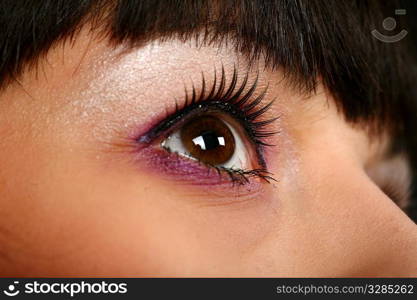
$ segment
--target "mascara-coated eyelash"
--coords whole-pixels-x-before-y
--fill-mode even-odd
[[[274,101],[269,102],[265,105],[261,105],[267,91],[267,86],[258,96],[254,97],[258,81],[258,75],[252,84],[248,89],[248,74],[247,72],[241,84],[237,86],[238,78],[238,74],[235,67],[228,87],[226,87],[226,77],[224,67],[222,67],[220,79],[214,71],[214,80],[211,88],[207,90],[206,85],[206,81],[202,73],[202,79],[201,92],[198,94],[193,84],[191,95],[185,90],[185,99],[181,106],[178,100],[175,101],[175,111],[167,116],[144,135],[136,140],[140,143],[144,143],[149,144],[160,138],[168,135],[176,127],[190,117],[202,114],[208,114],[216,112],[230,116],[241,126],[252,145],[256,156],[259,167],[249,170],[230,168],[212,165],[205,163],[208,167],[216,169],[219,174],[224,173],[228,174],[233,183],[243,184],[249,182],[248,177],[258,177],[266,181],[275,180],[267,170],[266,163],[264,156],[264,147],[271,145],[264,141],[276,132],[267,129],[269,125],[279,118],[278,117],[266,119],[262,118]]]

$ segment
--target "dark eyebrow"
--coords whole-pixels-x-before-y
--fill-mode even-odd
[[[295,87],[301,90],[313,91],[320,80],[334,97],[337,106],[348,122],[364,123],[375,132],[389,132],[395,139],[395,144],[400,150],[407,149],[412,163],[417,168],[417,136],[414,131],[417,127],[416,56],[412,42],[416,35],[417,27],[412,21],[416,19],[417,6],[415,1],[338,0],[148,0],[1,0],[0,5],[0,88],[4,88],[26,69],[34,66],[55,43],[75,38],[80,29],[87,25],[114,44],[124,44],[136,47],[155,39],[201,39],[206,43],[232,43],[237,51],[245,54],[252,61],[263,58],[270,69],[280,68]],[[393,15],[396,8],[406,8],[407,16],[397,19],[398,28],[408,28],[409,34],[407,38],[395,44],[385,44],[370,35],[372,29],[380,29],[384,17]]]

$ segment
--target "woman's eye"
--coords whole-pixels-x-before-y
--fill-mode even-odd
[[[221,77],[216,77],[215,71],[213,84],[210,90],[206,88],[203,74],[201,91],[197,92],[193,87],[191,96],[186,92],[184,101],[180,106],[176,100],[175,111],[169,114],[146,133],[134,140],[143,145],[153,145],[152,149],[156,148],[161,156],[158,160],[151,156],[151,160],[158,166],[163,166],[164,172],[171,173],[180,178],[181,172],[185,176],[193,174],[192,179],[199,182],[215,175],[220,176],[220,184],[227,179],[233,183],[244,184],[249,183],[251,178],[257,178],[269,182],[274,179],[268,170],[264,155],[264,148],[271,145],[268,140],[277,132],[272,131],[272,123],[279,117],[267,118],[266,113],[274,101],[263,102],[267,89],[265,88],[257,94],[257,77],[251,85],[247,87],[249,72],[243,79],[242,83],[238,86],[238,75],[235,68],[231,81],[227,81],[224,69],[222,68]],[[216,172],[204,172],[215,168]],[[165,155],[173,152],[177,155]],[[228,87],[225,82],[229,82]]]
[[[234,170],[244,170],[250,168],[248,154],[247,143],[244,142],[244,138],[234,126],[232,121],[226,121],[227,117],[218,116],[207,114],[194,116],[179,128],[162,141],[161,146],[171,152],[174,152],[182,156],[193,159],[208,165],[223,168]]]

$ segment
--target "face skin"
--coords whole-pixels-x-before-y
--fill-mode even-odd
[[[412,276],[417,276],[417,226],[381,190],[368,175],[367,166],[379,164],[386,145],[381,139],[369,139],[365,129],[347,123],[337,111],[331,95],[320,85],[315,93],[305,93],[297,89],[281,71],[264,68],[261,60],[250,68],[245,57],[226,47],[202,46],[177,41],[155,42],[127,51],[121,46],[115,49],[83,31],[73,43],[60,43],[52,49],[36,68],[26,70],[23,76],[0,93],[0,215],[0,270],[2,276]],[[209,87],[214,82],[214,70],[220,71],[223,65],[229,82],[235,66],[241,83],[247,71],[251,83],[259,73],[256,96],[268,85],[263,104],[275,100],[265,117],[280,117],[269,129],[280,132],[266,139],[275,146],[265,148],[265,157],[268,169],[277,181],[269,184],[254,177],[247,186],[208,182],[207,178],[189,178],[160,166],[150,153],[164,152],[157,142],[142,149],[134,141],[175,109],[175,100],[184,102],[184,87],[201,90],[201,73],[205,75]],[[246,142],[250,156],[249,165],[257,159]]]

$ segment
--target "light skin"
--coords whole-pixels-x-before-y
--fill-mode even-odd
[[[0,269],[3,276],[417,276],[417,227],[391,199],[384,194],[367,172],[367,167],[380,163],[387,144],[383,137],[370,139],[365,128],[347,123],[337,110],[330,93],[320,84],[315,92],[307,93],[296,88],[282,71],[265,68],[261,60],[249,67],[245,57],[225,46],[209,45],[198,47],[191,43],[175,41],[155,42],[127,51],[121,46],[114,49],[83,30],[73,43],[58,43],[36,67],[25,71],[19,81],[11,84],[0,93],[0,224]],[[142,133],[175,108],[175,100],[184,101],[184,87],[201,89],[201,73],[205,74],[209,86],[214,81],[213,70],[220,70],[223,66],[229,80],[235,66],[241,82],[247,71],[251,82],[259,74],[257,93],[268,86],[264,104],[275,99],[267,117],[280,116],[270,127],[279,133],[267,138],[274,146],[266,148],[267,167],[277,181],[264,182],[255,178],[249,188],[227,184],[201,184],[148,165],[131,138]]]

